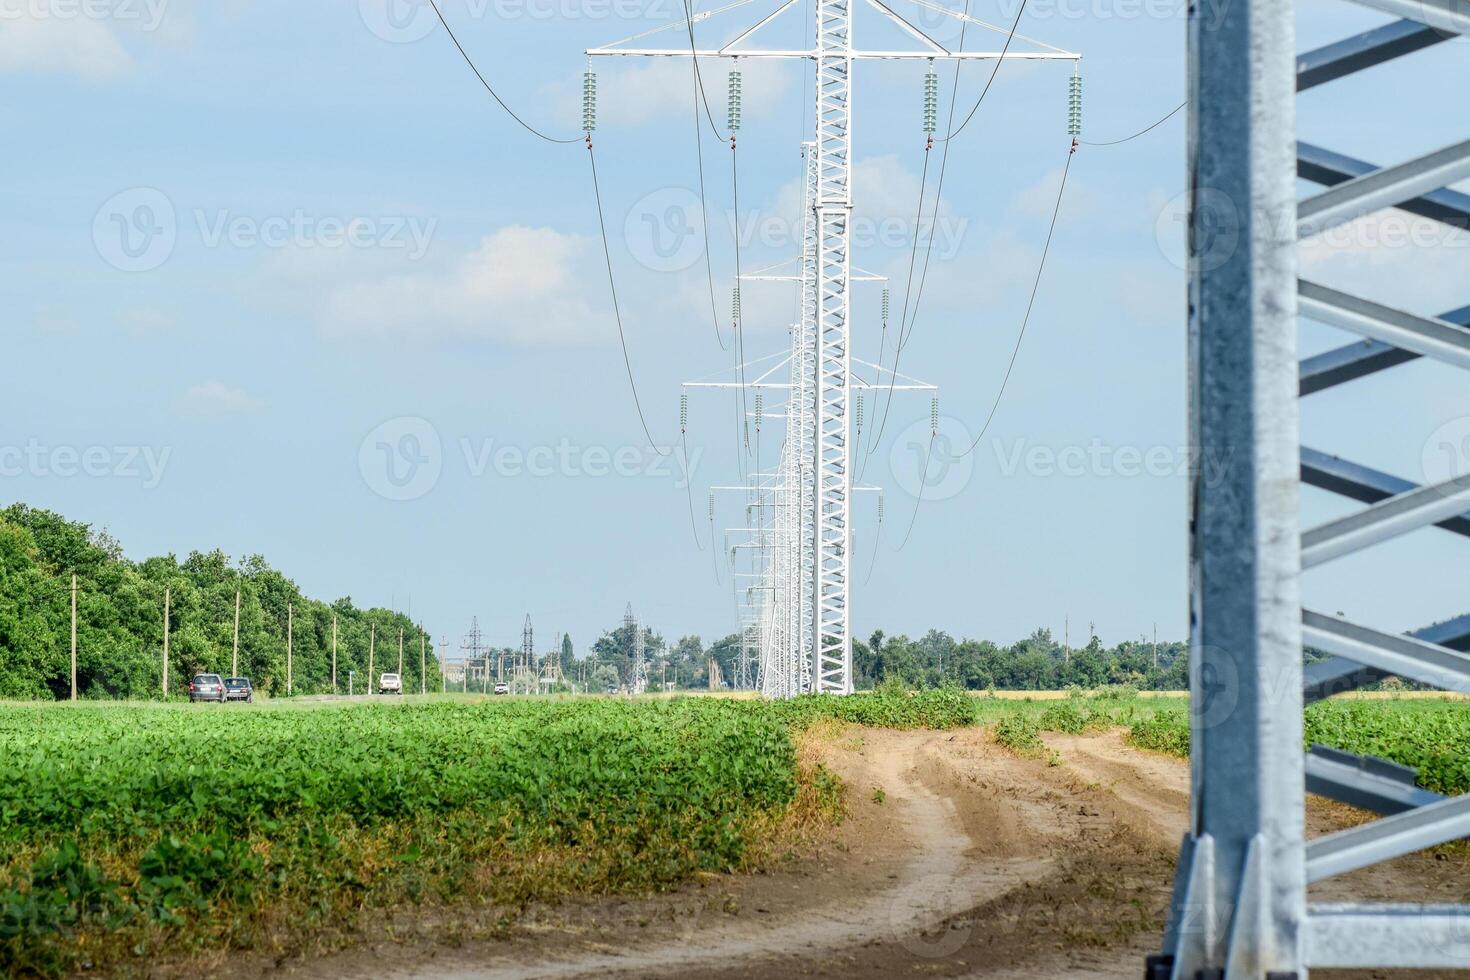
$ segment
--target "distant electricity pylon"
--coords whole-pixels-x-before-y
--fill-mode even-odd
[[[462,650],[466,658],[465,673],[465,682],[467,687],[476,669],[476,662],[480,664],[479,670],[482,683],[482,692],[488,692],[488,682],[490,670],[489,661],[489,652],[484,646],[482,632],[478,624],[478,618],[473,616],[471,628],[462,641]]]
[[[630,602],[625,609],[624,627],[630,634],[632,661],[632,672],[629,691],[634,694],[642,694],[646,692],[648,681],[648,666],[646,658],[646,644],[643,628],[634,613]]]
[[[755,614],[765,623],[763,647],[779,651],[781,676],[761,685],[783,696],[801,689],[840,694],[852,692],[851,596],[853,420],[848,410],[854,383],[850,325],[851,250],[851,66],[861,60],[922,60],[932,66],[925,84],[924,130],[933,135],[937,83],[932,76],[933,62],[953,60],[1081,60],[1078,56],[925,0],[909,0],[918,6],[987,30],[1011,34],[1001,52],[961,52],[945,48],[880,0],[867,2],[918,44],[917,49],[860,51],[853,47],[852,0],[816,0],[812,47],[801,50],[748,47],[749,39],[799,3],[789,0],[722,46],[699,49],[692,38],[695,24],[753,1],[737,1],[586,52],[591,57],[731,58],[729,127],[732,151],[740,121],[740,58],[811,60],[816,73],[815,138],[808,146],[806,213],[801,264],[802,322],[793,353],[786,451],[792,455],[776,485],[784,513],[780,541],[769,545],[782,582],[748,587],[764,596]],[[637,49],[628,43],[671,30],[687,31],[689,46]],[[589,68],[585,91],[595,113],[595,78]],[[1015,40],[1038,50],[1009,50]]]

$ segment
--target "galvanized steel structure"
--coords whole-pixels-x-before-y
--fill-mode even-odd
[[[1401,20],[1297,57],[1294,52],[1295,4],[1281,0],[1200,0],[1189,7],[1191,428],[1193,448],[1230,463],[1210,478],[1203,470],[1192,479],[1191,830],[1184,841],[1163,954],[1150,960],[1149,977],[1303,978],[1312,967],[1464,967],[1470,964],[1470,906],[1310,904],[1309,884],[1470,834],[1470,797],[1443,799],[1414,787],[1411,770],[1326,749],[1302,755],[1303,705],[1390,675],[1449,690],[1470,692],[1470,615],[1405,637],[1301,607],[1302,571],[1427,526],[1470,534],[1470,474],[1426,488],[1300,445],[1298,398],[1423,357],[1470,370],[1470,307],[1436,317],[1403,311],[1298,278],[1297,241],[1390,207],[1463,229],[1470,225],[1470,197],[1444,188],[1470,176],[1470,141],[1403,162],[1370,163],[1295,141],[1295,93],[1470,33],[1470,8],[1457,0],[1356,0]],[[1307,791],[1375,810],[1383,819],[1308,841],[1303,822]],[[1303,531],[1299,526],[1299,487],[1303,482],[1369,505],[1347,517]],[[1362,341],[1297,362],[1297,316],[1356,333]],[[1299,202],[1294,185],[1298,176],[1328,188]],[[1332,655],[1303,669],[1303,646]]]

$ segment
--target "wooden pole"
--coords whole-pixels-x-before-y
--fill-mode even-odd
[[[426,639],[421,627],[420,629],[421,651],[421,694],[427,694],[426,663]]]
[[[287,662],[287,695],[291,696],[293,688],[293,605],[288,602],[288,639]]]
[[[373,683],[371,679],[374,671],[375,645],[375,635],[376,627],[375,623],[370,626],[370,651],[368,676],[369,694],[373,692]]]
[[[234,626],[232,652],[232,676],[239,676],[238,660],[241,599],[241,593],[237,588],[235,599]]]
[[[71,699],[74,703],[77,699],[77,575],[72,572],[71,581],[71,631],[70,635],[71,645]]]
[[[168,672],[171,592],[170,587],[166,585],[165,594],[164,625],[162,667],[162,692],[165,700],[168,696]]]
[[[401,684],[403,674],[404,660],[403,652],[404,648],[403,644],[404,640],[404,630],[400,626],[398,641],[398,672]]]
[[[337,618],[334,614],[332,625],[332,687],[334,696],[338,692],[337,681]]]

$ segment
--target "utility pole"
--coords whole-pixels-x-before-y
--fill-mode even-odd
[[[1064,619],[1064,663],[1070,664],[1070,641],[1069,616]]]
[[[232,650],[232,676],[239,676],[238,660],[240,615],[241,605],[241,592],[237,589],[235,597],[235,605]]]
[[[293,629],[294,625],[293,612],[293,605],[288,602],[288,630],[287,669],[287,694],[289,698],[293,691]]]
[[[1153,623],[1153,636],[1152,657],[1154,670],[1157,670],[1159,665],[1158,652],[1157,623]]]
[[[375,666],[375,638],[376,626],[375,623],[370,625],[370,640],[369,663],[368,679],[369,687],[369,694],[371,694],[373,687],[372,677]]]
[[[162,693],[165,700],[168,696],[168,672],[169,650],[170,614],[171,588],[166,585],[165,592],[164,624],[163,641],[162,672]]]
[[[400,683],[403,675],[404,657],[403,653],[404,649],[404,630],[400,626],[398,641],[398,671]]]
[[[71,576],[70,603],[71,620],[70,639],[71,664],[70,687],[71,691],[70,698],[74,703],[77,699],[77,577],[74,571]]]
[[[427,694],[426,663],[426,638],[420,626],[421,664],[421,694]]]
[[[337,640],[338,636],[337,617],[334,613],[332,624],[332,688],[334,696],[338,692],[337,675]]]

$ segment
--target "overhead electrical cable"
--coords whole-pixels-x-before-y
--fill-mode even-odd
[[[670,452],[659,447],[653,439],[643,412],[631,364],[631,360],[620,310],[612,264],[594,152],[589,134],[586,140],[596,200],[599,223],[611,295],[627,376],[635,407],[646,438],[651,449],[660,456],[669,456]]]
[[[722,351],[727,349],[718,323],[712,267],[712,260],[709,237],[708,210],[699,103],[704,94],[697,61],[694,55],[694,43],[691,20],[690,29],[691,51],[691,61],[694,67],[694,79],[696,87],[693,109],[701,207],[701,215],[704,237],[704,254],[712,321],[717,340]],[[690,10],[688,0],[684,3],[687,14]],[[704,111],[708,114],[707,99]]]
[[[1130,136],[1118,140],[1099,142],[1078,139],[1084,145],[1102,147],[1113,146],[1128,142],[1146,134],[1170,119],[1188,105],[1188,99],[1154,123]]]
[[[700,552],[704,550],[702,542],[698,533],[692,503],[692,475],[689,464],[689,455],[687,445],[687,433],[681,430],[682,464],[691,528],[697,547]]]
[[[926,448],[924,462],[919,475],[919,488],[910,522],[902,542],[894,550],[898,552],[904,550],[912,535],[923,499],[928,480],[929,464],[932,458],[933,447],[937,437],[937,432],[931,431],[931,437]]]
[[[703,103],[705,116],[708,121],[713,136],[716,141],[723,143],[724,139],[719,132],[708,104],[707,97],[702,81],[702,76],[698,63],[697,48],[694,34],[692,5],[689,0],[684,0],[683,4],[686,15],[686,23],[695,78],[699,96]]]
[[[1008,387],[1026,333],[1046,264],[1066,186],[1071,161],[1075,150],[1073,146],[1069,151],[1059,185],[1050,225],[1025,313],[1007,369],[989,414],[979,433],[969,447],[956,458],[961,458],[973,452],[990,427]]]
[[[965,129],[984,100],[997,76],[1000,67],[1015,37],[1019,22],[1026,8],[1026,0],[1021,0],[1014,20],[1001,52],[1000,58],[996,59],[990,75],[980,95],[968,112],[965,118],[957,129],[949,129],[946,136],[940,140],[947,143]],[[957,59],[955,67],[955,77],[957,82],[961,62]],[[962,24],[961,46],[962,48],[964,28]],[[967,1],[966,14],[968,15],[969,5]]]
[[[573,144],[581,141],[583,137],[559,138],[550,136],[528,123],[509,106],[494,89],[472,60],[452,30],[435,0],[430,0],[431,5],[450,38],[466,63],[485,89],[511,118],[530,133],[545,141],[556,144]]]

